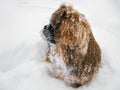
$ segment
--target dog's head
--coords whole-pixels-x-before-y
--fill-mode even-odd
[[[52,16],[49,24],[44,26],[43,33],[45,35],[47,40],[51,43],[57,44],[56,43],[56,42],[59,43],[54,39],[56,38],[56,34],[57,34],[60,28],[60,25],[62,21],[66,16],[66,9],[65,11],[66,6],[64,5],[62,5],[59,9],[54,12]]]
[[[85,39],[87,40],[88,39],[86,36],[90,30],[89,24],[88,23],[85,18],[83,14],[81,14],[72,8],[71,6],[61,5],[60,8],[55,11],[52,16],[50,22],[50,24],[45,26],[44,27],[43,33],[46,37],[49,42],[56,44],[58,43],[59,44],[69,45],[71,48],[76,46],[75,44],[79,42],[80,45],[80,41],[83,40],[82,38],[86,37]]]

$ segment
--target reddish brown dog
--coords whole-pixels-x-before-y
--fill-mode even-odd
[[[44,36],[45,35],[48,42],[49,49],[47,54],[46,61],[49,61],[51,64],[52,68],[52,72],[55,77],[62,79],[69,85],[73,87],[78,87],[87,83],[91,81],[95,73],[98,69],[100,65],[101,57],[101,52],[100,48],[95,39],[93,35],[89,24],[84,15],[73,9],[71,6],[61,5],[59,9],[56,10],[53,14],[51,18],[50,24],[45,26],[43,32]]]

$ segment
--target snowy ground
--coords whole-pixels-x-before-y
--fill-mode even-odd
[[[118,0],[63,0],[0,0],[0,90],[120,90],[120,53],[119,55],[120,47],[120,40],[119,42],[120,34],[120,17],[119,19],[120,13],[120,1]],[[46,41],[44,41],[40,35],[40,31],[43,27],[43,26],[49,22],[49,19],[51,15],[59,6],[59,5],[64,2],[73,5],[75,9],[85,14],[92,27],[92,30],[96,39],[100,45],[102,49],[102,61],[101,66],[99,71],[91,83],[82,87],[76,89],[66,86],[63,81],[60,80],[52,77],[51,76],[49,72],[48,66],[47,64],[42,62],[45,56],[45,54],[47,50],[47,46]]]

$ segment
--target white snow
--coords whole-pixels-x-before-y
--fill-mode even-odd
[[[120,35],[120,17],[119,19],[120,14],[119,10],[120,6],[120,1],[118,0],[62,0],[1,0],[0,3],[0,90],[120,90],[120,53],[119,55],[120,47],[120,39],[119,41]],[[100,45],[102,50],[102,61],[101,66],[98,73],[97,73],[92,81],[92,82],[87,85],[75,89],[66,85],[62,80],[57,79],[53,77],[52,76],[49,70],[49,66],[47,63],[41,62],[44,60],[46,52],[47,52],[47,45],[46,41],[43,40],[41,35],[40,34],[40,30],[42,30],[43,26],[49,23],[49,18],[50,20],[51,14],[64,2],[73,5],[75,9],[84,14],[87,18],[90,23],[94,35],[96,39]]]

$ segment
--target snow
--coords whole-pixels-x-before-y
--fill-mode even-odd
[[[120,49],[120,39],[119,41],[120,35],[120,30],[119,32],[120,26],[120,20],[119,18],[120,14],[119,10],[120,6],[120,1],[118,0],[91,0],[93,1],[87,0],[9,0],[1,0],[0,3],[0,90],[57,90],[77,90],[68,86],[61,80],[57,79],[53,77],[52,76],[49,69],[49,65],[47,63],[41,62],[44,60],[46,52],[47,52],[47,45],[46,41],[42,38],[40,30],[42,30],[43,26],[50,22],[49,21],[51,15],[63,2],[68,4],[72,4],[76,10],[77,10],[85,15],[89,22],[92,28],[93,33],[96,39],[100,45],[102,50],[102,61],[101,66],[98,72],[95,76],[91,83],[88,84],[78,88],[76,89],[79,90],[120,90],[120,66],[119,68],[120,62],[120,57],[119,53]]]

